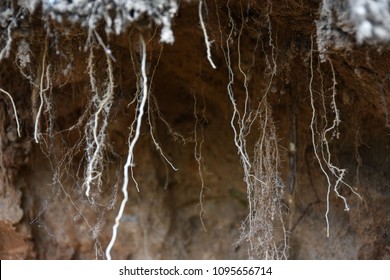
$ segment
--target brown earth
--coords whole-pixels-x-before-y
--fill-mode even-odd
[[[243,170],[234,141],[234,134],[231,126],[232,104],[228,96],[229,72],[224,54],[229,45],[234,79],[233,89],[237,104],[242,112],[245,98],[245,78],[240,69],[248,73],[249,111],[254,112],[265,95],[276,128],[280,165],[279,171],[284,183],[283,218],[288,241],[287,256],[291,259],[390,259],[390,144],[389,131],[390,51],[386,45],[366,44],[358,45],[351,34],[339,31],[348,44],[342,45],[329,41],[325,53],[317,48],[316,22],[319,18],[320,1],[273,1],[272,10],[265,4],[242,0],[224,4],[220,1],[208,1],[204,16],[211,45],[212,58],[218,69],[213,69],[208,61],[203,33],[200,27],[197,3],[182,2],[173,25],[175,41],[172,45],[158,43],[158,30],[140,23],[119,36],[106,37],[100,28],[99,33],[112,51],[115,94],[109,120],[103,164],[104,168],[102,190],[94,190],[94,205],[84,196],[83,174],[86,163],[84,137],[86,120],[82,118],[91,96],[87,67],[88,51],[83,50],[88,34],[80,27],[49,22],[51,32],[46,38],[46,30],[38,12],[23,23],[28,32],[16,33],[10,56],[2,61],[0,87],[13,95],[21,122],[22,135],[18,138],[11,101],[1,94],[0,119],[1,170],[0,199],[0,259],[82,259],[105,258],[104,251],[111,237],[111,229],[120,204],[123,166],[127,156],[129,128],[134,117],[135,107],[131,102],[137,91],[137,78],[140,74],[140,56],[139,33],[147,40],[147,71],[150,86],[149,113],[144,120],[140,139],[135,149],[133,170],[140,192],[132,181],[128,186],[129,198],[112,254],[114,259],[248,259],[248,242],[240,240],[240,229],[248,214],[248,198]],[[345,211],[344,201],[331,190],[329,220],[330,237],[326,232],[326,208],[327,182],[315,156],[310,126],[312,118],[311,92],[317,112],[315,140],[318,146],[321,131],[331,126],[336,115],[332,103],[333,85],[337,93],[335,99],[341,120],[337,135],[328,134],[329,148],[333,164],[348,171],[344,181],[352,187],[340,185],[339,193],[347,199],[351,210]],[[34,143],[34,123],[39,105],[38,92],[46,41],[48,48],[46,65],[50,65],[49,88],[40,125],[42,133],[39,144]],[[102,48],[96,43],[94,61],[98,86],[103,88],[107,79],[107,62]],[[18,48],[23,40],[29,43],[31,62],[22,68]],[[247,137],[251,158],[254,145],[263,130],[254,128]],[[165,155],[179,171],[174,171],[163,158],[153,142],[151,130]],[[279,235],[282,228],[275,222],[275,244],[285,243]],[[201,206],[202,179],[204,183],[203,212]],[[70,129],[81,118],[81,126]],[[338,178],[330,176],[333,186]],[[332,67],[337,82],[334,86]]]

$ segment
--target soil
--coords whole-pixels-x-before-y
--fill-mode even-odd
[[[240,70],[248,71],[249,111],[254,113],[265,95],[276,131],[280,163],[277,175],[283,183],[283,198],[280,202],[284,228],[277,222],[271,220],[273,239],[289,259],[390,259],[390,141],[389,134],[390,50],[388,44],[379,42],[358,43],[352,32],[331,25],[333,34],[318,48],[318,42],[323,39],[317,29],[321,16],[321,1],[272,1],[272,9],[263,1],[207,1],[203,15],[211,45],[212,59],[217,68],[213,69],[208,61],[203,31],[200,27],[197,1],[182,1],[172,26],[175,41],[172,45],[159,43],[159,26],[139,21],[119,35],[106,36],[103,25],[96,30],[113,55],[114,97],[108,120],[102,166],[102,185],[94,190],[92,203],[84,194],[83,181],[86,157],[84,112],[90,115],[91,88],[87,65],[90,52],[84,49],[88,36],[88,31],[76,24],[42,20],[39,8],[17,30],[9,57],[2,60],[0,87],[10,93],[14,99],[21,125],[21,137],[18,137],[12,105],[7,95],[0,94],[0,259],[106,259],[105,250],[111,238],[113,225],[122,197],[121,190],[123,168],[128,152],[129,129],[137,111],[132,101],[139,91],[141,51],[139,41],[140,34],[147,42],[147,72],[150,90],[147,116],[143,119],[141,135],[135,147],[133,173],[138,185],[131,181],[128,186],[129,198],[112,253],[113,259],[254,259],[248,240],[241,238],[249,211],[247,187],[231,124],[233,106],[228,94],[229,71],[224,52],[229,45],[234,82],[232,86],[237,105],[242,113],[245,97],[245,77]],[[315,153],[323,144],[321,132],[332,125],[338,111],[340,119],[337,130],[326,135],[332,164],[347,171],[337,190],[347,201],[350,211],[332,189],[338,180],[326,169],[332,185],[329,196],[329,238],[326,220],[328,184]],[[41,132],[39,144],[34,142],[34,126],[40,102],[38,97],[43,55],[50,66],[48,88],[39,127]],[[99,90],[107,86],[107,59],[102,46],[96,42],[94,49],[94,67]],[[251,157],[255,157],[254,146],[262,131],[259,121],[249,133],[247,146]],[[28,41],[30,61],[23,68],[18,47]],[[315,147],[310,126],[313,116],[312,99],[316,108]],[[178,170],[174,171],[153,142],[158,143],[165,156]],[[49,50],[44,52],[46,42]]]

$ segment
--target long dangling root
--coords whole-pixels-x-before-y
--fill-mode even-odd
[[[326,234],[328,238],[330,235],[330,224],[329,220],[330,204],[330,195],[332,188],[337,197],[343,200],[345,212],[350,210],[346,197],[340,194],[339,189],[341,185],[345,185],[356,195],[361,199],[360,195],[348,184],[343,180],[346,173],[346,169],[340,168],[333,164],[331,158],[331,153],[329,143],[333,138],[339,138],[338,126],[340,122],[340,114],[337,106],[336,99],[337,92],[336,87],[337,82],[335,72],[332,61],[328,58],[327,59],[330,65],[332,73],[332,90],[331,109],[335,116],[331,125],[328,128],[328,122],[326,116],[326,107],[323,94],[321,95],[325,122],[324,128],[319,133],[316,127],[317,121],[317,112],[315,104],[315,100],[313,87],[314,77],[313,63],[314,41],[312,36],[311,39],[310,62],[310,78],[309,85],[310,101],[312,112],[312,116],[310,126],[312,138],[312,143],[314,151],[315,157],[319,165],[320,169],[325,176],[327,182],[326,205],[325,219],[326,223]],[[336,180],[332,184],[332,176]],[[319,134],[319,139],[315,136]]]
[[[143,115],[144,115],[145,105],[147,102],[149,90],[148,89],[148,81],[146,73],[146,47],[144,39],[141,35],[140,37],[141,53],[141,68],[142,84],[141,86],[142,90],[142,94],[141,98],[138,102],[137,109],[138,107],[138,114],[136,120],[136,125],[133,139],[129,139],[128,152],[127,160],[124,166],[123,175],[123,183],[122,188],[123,198],[117,215],[115,219],[115,223],[112,229],[112,237],[106,249],[106,256],[108,260],[111,260],[111,251],[116,241],[118,228],[126,206],[128,199],[128,193],[127,189],[129,181],[129,169],[132,169],[134,157],[134,149],[140,135],[141,128]]]
[[[88,67],[90,79],[90,84],[93,95],[92,98],[92,102],[96,110],[94,114],[85,127],[87,147],[86,151],[87,157],[87,164],[84,183],[85,189],[85,194],[91,201],[90,196],[91,184],[96,183],[98,189],[100,189],[102,172],[102,167],[98,166],[102,164],[102,159],[104,150],[106,134],[106,128],[108,124],[108,119],[112,104],[114,93],[114,85],[113,70],[110,56],[106,54],[107,71],[108,79],[104,95],[100,98],[93,71],[93,50],[91,46],[88,62]]]
[[[46,64],[46,58],[48,50],[48,39],[46,38],[43,52],[41,66],[41,70],[39,86],[39,94],[40,104],[37,112],[35,118],[34,139],[36,143],[39,143],[39,123],[43,108],[44,104],[44,98],[43,94],[49,89],[50,83],[49,72],[49,68]],[[46,86],[44,89],[44,78],[46,75]],[[33,102],[35,102],[35,94],[33,94]]]
[[[241,39],[244,28],[244,18],[242,18],[241,26],[236,33],[236,24],[231,13],[228,0],[227,6],[230,29],[224,44],[221,45],[228,71],[229,81],[227,87],[228,96],[233,108],[233,114],[230,122],[234,135],[234,140],[244,173],[244,181],[246,185],[249,211],[247,219],[243,224],[241,237],[239,242],[248,242],[249,246],[248,252],[249,258],[272,259],[287,258],[287,235],[282,216],[282,202],[284,186],[279,174],[280,160],[276,131],[272,118],[271,109],[267,99],[276,71],[276,56],[273,52],[275,48],[270,38],[270,45],[273,51],[271,61],[267,64],[268,80],[256,110],[249,111],[250,94],[249,89],[249,72],[252,67],[244,70],[242,63],[241,48]],[[237,43],[238,60],[237,64],[239,73],[243,78],[242,88],[245,94],[243,102],[237,102],[233,86],[235,75],[231,53],[231,49],[234,42],[234,35],[238,32]],[[255,131],[260,133],[258,140],[253,147],[253,151],[248,150],[251,146],[248,142],[249,135],[254,135]],[[275,224],[279,222],[283,231],[283,237],[281,246],[275,231]],[[218,7],[216,7],[221,37],[223,43],[223,34],[219,18]],[[253,129],[254,124],[260,125],[258,130]],[[269,22],[269,31],[272,32]],[[269,61],[267,56],[265,60]]]
[[[19,118],[17,112],[16,106],[11,94],[4,90],[5,89],[0,88],[0,92],[1,92],[7,95],[8,99],[9,98],[12,105],[13,110],[16,123],[17,127],[17,131],[19,138],[21,135],[20,125]]]
[[[205,25],[203,18],[202,12],[203,0],[200,0],[199,3],[199,11],[198,9],[199,14],[199,18],[201,26],[204,36],[205,43],[207,51],[207,58],[209,62],[213,69],[215,69],[217,68],[215,64],[212,59],[211,52],[211,42],[209,41]]]

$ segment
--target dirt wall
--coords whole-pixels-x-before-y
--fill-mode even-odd
[[[249,258],[290,259],[390,259],[389,117],[390,61],[386,15],[389,10],[389,1],[361,1],[355,6],[349,1],[243,1],[156,1],[149,6],[140,1],[129,1],[127,6],[116,6],[109,1],[82,1],[78,4],[47,1],[5,1],[0,5],[2,29],[0,121],[0,259],[106,259],[109,253],[115,259],[245,259]],[[119,222],[118,234],[111,251],[106,251],[112,238],[116,217]],[[382,5],[383,20],[377,14],[372,2]],[[119,218],[121,205],[128,194],[128,199]]]

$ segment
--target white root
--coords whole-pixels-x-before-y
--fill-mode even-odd
[[[209,62],[213,69],[215,69],[217,68],[212,59],[211,50],[211,43],[208,38],[207,32],[204,21],[202,13],[203,0],[200,0],[199,3],[199,18],[201,26],[204,36],[205,43],[207,51],[207,58]]]
[[[310,100],[312,111],[312,116],[310,126],[312,137],[312,143],[315,156],[322,172],[325,176],[327,182],[326,205],[325,217],[326,225],[326,234],[328,238],[330,235],[330,224],[329,220],[330,204],[330,194],[332,189],[338,198],[343,200],[345,210],[349,211],[350,208],[346,197],[340,194],[339,189],[341,184],[346,186],[356,195],[361,199],[360,195],[348,184],[343,180],[346,173],[346,169],[339,168],[332,163],[329,142],[334,137],[338,138],[338,126],[340,122],[340,116],[336,101],[336,93],[337,95],[336,86],[337,82],[334,68],[331,60],[328,57],[328,62],[330,63],[332,74],[332,95],[331,108],[335,116],[331,126],[327,127],[328,122],[325,116],[325,125],[322,131],[318,132],[316,125],[317,114],[314,99],[315,101],[313,86],[314,77],[313,64],[314,41],[312,36],[311,39],[310,62],[310,77],[309,86]],[[326,115],[326,107],[323,99],[324,115]],[[320,136],[320,139],[316,139],[317,132]],[[335,181],[333,184],[331,177],[334,177]],[[332,137],[327,137],[329,133]]]
[[[109,55],[106,53],[106,58],[108,70],[108,82],[105,94],[104,95],[101,100],[99,100],[96,83],[92,70],[93,60],[93,51],[91,47],[88,63],[89,72],[91,88],[92,92],[96,94],[93,96],[94,102],[97,109],[90,121],[86,127],[86,135],[92,134],[92,140],[87,139],[87,150],[88,162],[86,170],[85,180],[84,184],[86,189],[85,194],[90,200],[90,192],[92,183],[97,181],[97,187],[101,186],[101,180],[102,172],[98,170],[98,166],[101,160],[104,147],[105,137],[105,131],[108,124],[108,116],[112,105],[112,101],[114,94],[114,83],[112,63]],[[101,122],[98,121],[101,117]]]
[[[310,100],[312,111],[312,116],[310,126],[312,137],[312,143],[315,155],[318,162],[321,170],[325,176],[327,181],[326,207],[325,217],[326,223],[326,227],[327,237],[329,237],[329,216],[328,218],[330,207],[330,193],[332,184],[330,178],[323,165],[320,157],[316,148],[317,144],[316,137],[315,138],[316,132],[315,128],[317,113],[316,115],[316,110],[314,102],[313,85],[314,78],[313,63],[313,58],[314,46],[313,37],[311,37],[310,63],[310,71],[311,75],[310,76],[309,86]]]
[[[151,102],[150,102],[152,98],[148,98],[148,106],[149,110],[147,112],[148,116],[149,130],[152,141],[156,149],[160,154],[160,155],[168,164],[174,171],[178,171],[178,168],[175,167],[173,163],[169,160],[163,151],[154,133],[152,110],[150,109],[152,106]],[[163,49],[163,46],[161,46],[160,52],[158,57],[157,62],[150,79],[150,83],[149,88],[151,88],[153,83],[154,76],[158,65],[160,61]],[[152,97],[153,96],[149,93],[150,97]]]
[[[39,143],[39,123],[44,103],[44,99],[43,95],[49,88],[49,86],[48,67],[46,67],[46,57],[48,49],[48,40],[46,39],[42,58],[40,83],[39,86],[39,91],[40,103],[38,111],[36,115],[34,133],[34,139],[36,143]],[[43,88],[44,84],[44,80],[45,74],[47,77],[46,87],[45,89]]]
[[[19,138],[21,135],[21,133],[19,120],[15,104],[13,98],[10,93],[9,93],[3,89],[1,88],[0,87],[0,91],[5,94],[7,95],[11,102],[13,109],[16,123],[17,127],[17,131]]]
[[[244,101],[237,103],[233,86],[235,79],[231,54],[231,47],[234,41],[233,37],[236,31],[236,24],[231,13],[228,0],[227,6],[230,30],[223,45],[221,44],[228,72],[229,81],[227,87],[227,92],[233,108],[233,112],[230,124],[233,130],[235,143],[244,173],[244,179],[247,189],[249,213],[246,220],[243,224],[242,234],[239,242],[247,241],[249,245],[248,252],[250,258],[258,258],[273,259],[286,258],[287,242],[287,234],[282,216],[281,203],[284,187],[278,174],[279,164],[279,155],[276,131],[267,99],[276,70],[276,54],[272,53],[272,62],[267,64],[270,76],[262,97],[254,111],[249,111],[250,96],[249,91],[249,73],[251,66],[247,69],[243,68],[241,53],[241,38],[245,23],[244,18],[238,33],[237,49],[238,55],[238,71],[243,77],[243,88],[245,92]],[[260,134],[258,140],[253,147],[253,154],[248,152],[250,147],[246,140],[251,132],[252,127],[255,123],[260,125],[259,130]],[[282,248],[279,247],[274,230],[274,219],[280,221],[284,234]],[[220,26],[221,41],[223,41],[223,33]],[[275,49],[270,39],[271,48]],[[217,11],[218,22],[220,23],[219,16]]]
[[[115,223],[112,229],[112,237],[106,249],[106,256],[108,260],[112,259],[111,255],[111,251],[116,241],[118,230],[119,225],[125,209],[128,199],[128,191],[127,189],[129,181],[129,169],[133,167],[134,148],[139,138],[142,124],[142,120],[144,113],[145,107],[148,97],[148,83],[146,71],[146,47],[144,39],[141,35],[140,37],[141,51],[142,51],[141,55],[142,59],[141,61],[142,89],[142,94],[141,98],[138,102],[138,115],[136,121],[136,126],[133,139],[129,140],[128,153],[127,160],[124,166],[123,175],[123,183],[122,188],[123,198],[117,215],[115,219]]]

